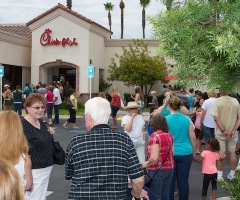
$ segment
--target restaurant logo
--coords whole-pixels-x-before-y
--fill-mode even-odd
[[[67,38],[62,38],[61,40],[57,39],[59,38],[53,39],[50,34],[53,31],[49,28],[45,30],[43,34],[42,34],[40,38],[40,42],[42,46],[55,46],[62,45],[62,47],[65,47],[67,45],[69,46],[78,45],[78,41],[77,43],[76,38],[70,39],[69,37]]]

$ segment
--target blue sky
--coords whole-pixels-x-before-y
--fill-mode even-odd
[[[0,13],[0,24],[7,24],[26,23],[49,9],[55,6],[59,3],[66,5],[66,0],[1,0]],[[112,38],[119,39],[120,37],[120,26],[121,14],[119,6],[120,0],[72,0],[72,10],[98,23],[107,28],[109,28],[108,22],[107,11],[106,12],[103,4],[107,2],[112,2],[114,5],[114,9],[112,12],[112,29],[113,33]],[[142,8],[140,4],[140,0],[124,0],[125,5],[124,14],[124,38],[142,38],[142,23],[141,18]],[[146,9],[146,16],[150,16],[158,13],[165,10],[165,7],[161,4],[159,0],[151,0],[150,4]],[[152,38],[151,29],[152,27],[147,20],[146,25],[146,38]]]

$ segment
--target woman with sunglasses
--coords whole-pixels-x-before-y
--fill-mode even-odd
[[[128,102],[127,106],[123,108],[128,110],[128,114],[124,116],[123,116],[122,120],[121,125],[124,129],[125,133],[127,133],[130,137],[133,142],[135,149],[139,159],[140,164],[141,163],[145,162],[145,133],[144,129],[145,125],[145,122],[142,116],[142,115],[137,114],[138,112],[138,108],[142,107],[136,102]]]
[[[21,118],[23,127],[24,133],[27,139],[29,146],[29,154],[31,158],[32,164],[32,171],[33,181],[32,190],[26,192],[26,199],[30,199],[45,200],[50,176],[53,165],[53,136],[54,130],[51,128],[47,128],[41,119],[43,113],[45,109],[45,99],[41,94],[37,93],[33,93],[28,96],[25,100],[24,107],[26,111],[26,116]]]

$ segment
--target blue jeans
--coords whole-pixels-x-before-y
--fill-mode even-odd
[[[207,143],[207,141],[211,138],[215,138],[215,128],[210,128],[206,126],[203,124],[202,123],[202,127],[203,135],[205,143]]]
[[[59,114],[60,104],[58,105],[54,105],[54,106],[55,120],[54,118],[55,123],[59,123]]]
[[[188,182],[190,169],[192,162],[193,155],[191,154],[183,156],[174,156],[174,171],[173,176],[171,181],[169,197],[170,200],[174,200],[175,183],[177,182],[179,194],[179,200],[188,200],[189,198],[189,184]]]
[[[22,103],[14,103],[14,110],[17,114],[18,113],[19,116],[23,115],[22,114]]]
[[[70,118],[66,121],[69,123],[75,123],[76,121],[76,110],[71,108],[69,108]]]
[[[150,170],[148,172],[149,177],[153,177],[154,174],[158,171],[158,172],[154,178],[150,186],[150,188],[153,194],[160,200],[169,200],[169,194],[170,186],[174,170],[172,169],[170,170]]]

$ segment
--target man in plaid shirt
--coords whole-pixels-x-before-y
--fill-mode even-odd
[[[146,192],[141,192],[144,184],[144,174],[142,170],[132,142],[129,136],[123,132],[119,132],[114,129],[111,129],[108,123],[111,111],[110,104],[106,99],[100,97],[96,97],[87,101],[85,105],[85,124],[89,132],[80,134],[72,138],[66,150],[65,175],[65,180],[72,180],[68,199],[91,200],[125,200],[127,196],[128,176],[132,182],[132,195],[137,198],[144,197],[148,199]]]

